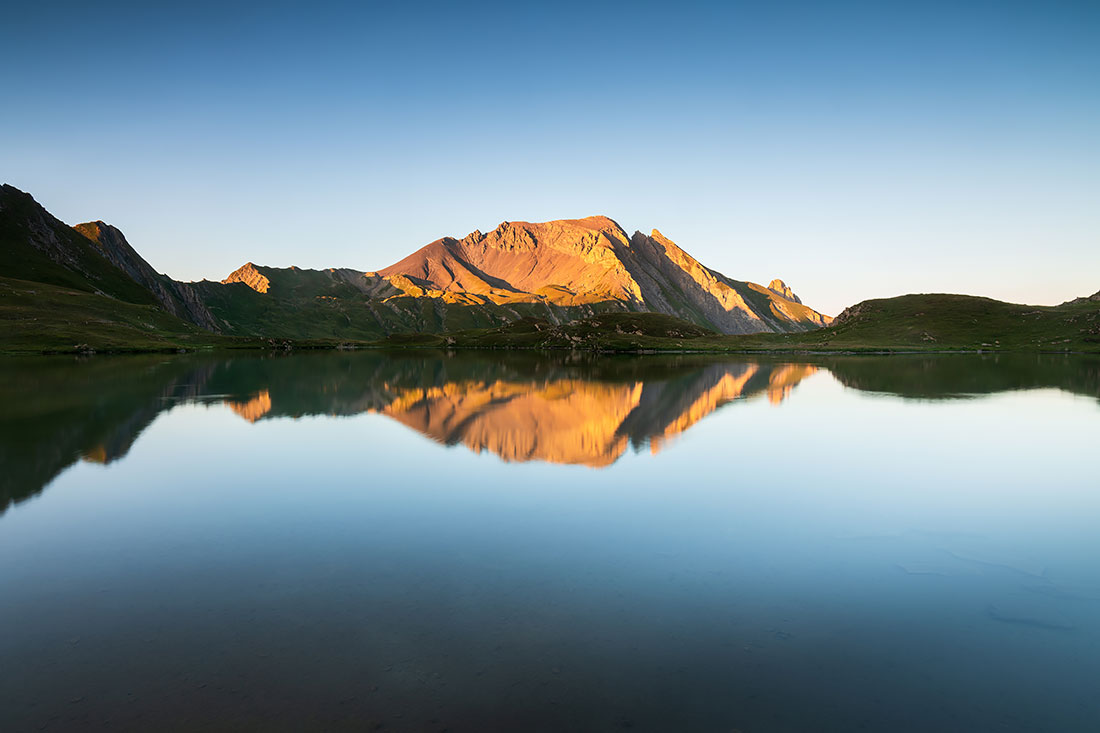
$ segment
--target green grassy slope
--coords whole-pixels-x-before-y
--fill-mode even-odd
[[[372,341],[397,333],[439,333],[500,327],[521,318],[547,316],[547,307],[537,303],[472,305],[446,302],[438,298],[395,296],[384,299],[370,298],[351,285],[331,278],[327,272],[256,267],[269,281],[268,293],[260,293],[241,283],[200,282],[191,284],[213,314],[228,324],[228,332],[235,335],[299,339],[306,338],[351,341]],[[622,309],[618,303],[608,302],[568,308],[556,307],[555,312],[568,318],[581,318],[592,313]]]
[[[927,294],[866,301],[846,309],[832,326],[792,338],[801,346],[824,348],[863,348],[935,350],[1043,350],[1100,351],[1100,300],[1082,299],[1057,306],[1032,306],[1007,303],[986,298],[960,295]]]
[[[412,345],[451,346],[465,348],[592,348],[611,351],[653,348],[662,349],[695,348],[696,342],[708,342],[723,338],[714,332],[682,319],[658,313],[607,313],[580,319],[561,325],[555,325],[542,318],[528,317],[498,328],[470,330],[441,335],[429,334],[395,335],[383,342],[390,345]]]
[[[222,341],[215,336],[171,315],[154,305],[130,303],[84,290],[43,283],[0,277],[0,352],[81,351],[85,350],[110,351],[164,350],[209,346]]]
[[[422,334],[390,339],[385,343],[478,348],[576,348],[615,351],[648,350],[756,351],[1066,351],[1100,352],[1100,298],[1081,299],[1055,307],[1025,306],[976,297],[956,295],[909,295],[890,299],[866,301],[848,309],[832,326],[803,333],[732,336],[718,335],[681,320],[658,314],[618,314],[585,319],[557,327],[542,321],[522,320],[501,328],[471,330],[440,336]]]

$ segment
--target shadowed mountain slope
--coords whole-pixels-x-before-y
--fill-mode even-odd
[[[134,250],[120,230],[101,221],[74,225],[75,230],[97,245],[103,256],[137,283],[149,291],[166,311],[177,317],[211,331],[220,332],[224,325],[218,322],[207,308],[192,285],[176,281],[166,275],[158,273]]]
[[[85,226],[83,233],[54,218],[29,195],[6,184],[0,190],[0,348],[16,350],[71,350],[115,348],[165,349],[210,342],[210,334],[194,325],[212,326],[187,311],[186,286],[159,275],[131,249],[119,232]],[[192,302],[194,314],[201,313],[201,304]],[[100,240],[85,234],[101,234]]]
[[[124,302],[145,305],[157,303],[152,293],[115,265],[100,247],[79,232],[52,216],[29,195],[9,185],[0,186],[0,243],[4,255],[0,263],[0,276],[19,280],[44,283],[74,290],[101,294]]]

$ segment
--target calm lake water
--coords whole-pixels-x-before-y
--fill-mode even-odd
[[[705,356],[605,358],[577,355],[407,352],[266,356],[7,359],[0,366],[0,730],[270,730],[1021,731],[1100,731],[1100,359],[1093,357],[843,357],[790,361]]]

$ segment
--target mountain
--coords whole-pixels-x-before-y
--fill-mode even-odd
[[[0,348],[15,351],[118,349],[174,349],[210,343],[212,334],[166,311],[167,305],[150,286],[157,284],[138,279],[153,270],[130,248],[111,241],[109,248],[53,217],[27,194],[6,184],[0,189]],[[163,287],[183,286],[162,275]],[[121,263],[128,264],[139,276],[134,276]]]
[[[805,306],[780,279],[766,287],[734,280],[704,266],[658,232],[630,235],[606,216],[538,223],[505,222],[487,235],[477,231],[461,239],[442,238],[377,273],[348,269],[310,270],[262,267],[249,262],[220,282],[182,283],[154,270],[117,228],[99,220],[67,227],[19,189],[6,185],[0,191],[0,242],[5,247],[0,277],[46,284],[113,298],[120,313],[127,310],[120,304],[157,305],[167,314],[209,332],[234,336],[371,340],[402,333],[435,333],[501,326],[526,317],[541,317],[556,325],[607,312],[656,312],[685,319],[705,328],[728,334],[801,331],[824,326],[830,319]],[[167,330],[187,332],[172,321]],[[98,318],[100,325],[109,327],[113,319]]]
[[[43,283],[85,292],[101,294],[123,302],[144,305],[156,304],[153,294],[107,258],[102,249],[79,232],[51,215],[29,195],[5,183],[0,189],[0,241],[3,247],[3,258],[0,276],[26,281]]]
[[[704,266],[658,231],[629,235],[607,216],[545,222],[504,222],[491,232],[436,240],[383,270],[271,268],[247,263],[220,282],[183,283],[155,271],[116,228],[100,220],[68,227],[18,188],[0,186],[0,348],[8,350],[166,349],[233,343],[225,338],[366,341],[387,339],[394,344],[622,349],[905,350],[1100,350],[1100,293],[1056,306],[1028,306],[963,295],[925,294],[866,301],[846,309],[835,321],[807,307],[785,282],[776,278],[766,286],[735,280]]]
[[[805,306],[783,282],[775,279],[769,287],[734,280],[704,266],[657,231],[630,236],[610,218],[601,216],[541,223],[505,222],[488,234],[476,231],[461,239],[446,237],[428,244],[395,264],[373,273],[347,269],[312,270],[262,267],[249,262],[227,277],[222,284],[243,284],[262,297],[247,305],[254,317],[236,322],[243,332],[300,336],[321,321],[333,333],[355,335],[452,331],[503,325],[524,317],[542,317],[555,325],[606,312],[655,312],[679,317],[709,329],[728,334],[801,331],[823,326],[831,319]],[[222,296],[209,285],[202,285],[206,300],[228,322],[242,304],[219,301]]]
[[[134,250],[120,230],[101,221],[74,225],[75,230],[97,245],[102,255],[134,281],[148,290],[165,310],[177,317],[195,324],[205,329],[216,332],[223,330],[224,326],[209,311],[192,285],[176,281],[163,274],[158,273]]]
[[[913,294],[885,299],[868,300],[845,309],[828,328],[814,334],[806,334],[808,342],[832,348],[858,344],[862,346],[921,347],[928,349],[1038,350],[1055,351],[1100,351],[1100,293],[1090,297],[1077,299],[1055,306],[1038,306],[1009,303],[983,297],[948,294]]]
[[[779,280],[782,290],[734,280],[707,268],[659,232],[627,234],[616,222],[604,216],[544,223],[505,222],[488,235],[477,231],[462,239],[442,238],[377,273],[401,290],[438,298],[468,297],[472,302],[497,304],[534,303],[543,304],[552,323],[563,321],[554,317],[556,308],[590,307],[589,315],[598,310],[648,311],[676,316],[723,333],[789,332],[824,326],[830,319],[805,306]]]

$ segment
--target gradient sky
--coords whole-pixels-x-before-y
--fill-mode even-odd
[[[503,220],[541,220],[607,214],[629,231],[657,228],[709,266],[741,280],[785,279],[808,304],[830,314],[862,299],[914,292],[966,292],[1020,302],[1052,304],[1100,290],[1100,2],[1001,2],[548,3],[538,8],[516,3],[189,3],[170,9],[151,3],[44,3],[5,8],[0,24],[3,102],[0,120],[0,179],[26,191],[68,224],[100,218],[119,227],[154,267],[180,279],[220,279],[246,261],[275,266],[381,268],[440,236],[492,229]]]

